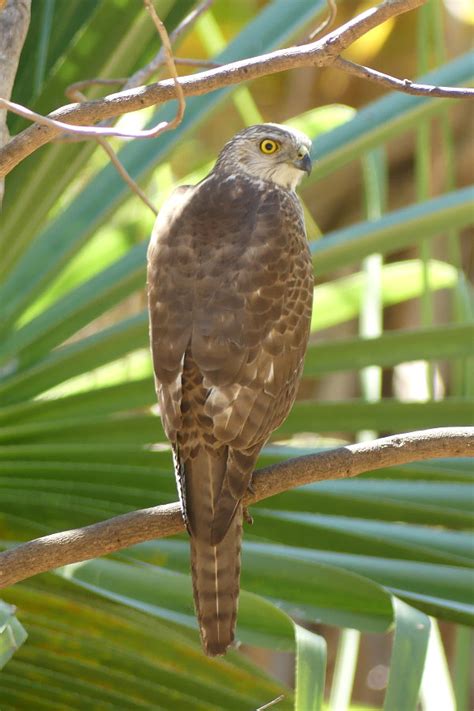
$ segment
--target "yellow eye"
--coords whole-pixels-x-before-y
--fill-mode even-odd
[[[260,150],[265,154],[271,154],[277,151],[279,147],[279,143],[271,139],[268,139],[268,138],[263,140],[260,144]]]

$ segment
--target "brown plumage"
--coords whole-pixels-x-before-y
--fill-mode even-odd
[[[272,123],[245,128],[224,147],[212,172],[197,185],[178,188],[163,207],[155,225],[148,254],[148,284],[151,344],[159,405],[165,431],[172,444],[178,488],[191,543],[191,557],[194,597],[204,650],[210,655],[223,654],[233,641],[239,591],[242,499],[250,483],[258,454],[273,430],[281,424],[292,406],[300,377],[309,333],[313,287],[312,264],[306,240],[302,210],[294,189],[304,172],[310,172],[309,139],[302,133]]]

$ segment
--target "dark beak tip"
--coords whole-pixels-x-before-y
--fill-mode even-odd
[[[305,154],[298,162],[298,168],[303,171],[309,176],[311,172],[312,168],[312,162],[311,158],[309,154]]]
[[[310,156],[309,154],[304,157],[303,162],[305,170],[308,176],[311,174],[312,168],[312,161]]]

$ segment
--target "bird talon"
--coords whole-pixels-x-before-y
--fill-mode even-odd
[[[249,512],[248,508],[244,506],[243,511],[243,517],[245,521],[248,525],[253,525],[253,518]]]

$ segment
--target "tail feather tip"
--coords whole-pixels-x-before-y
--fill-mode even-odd
[[[223,656],[230,648],[234,647],[234,639],[233,637],[225,642],[215,641],[204,641],[203,644],[206,655],[210,657]]]

